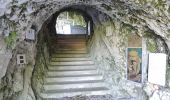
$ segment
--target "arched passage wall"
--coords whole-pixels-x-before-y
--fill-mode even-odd
[[[14,33],[14,30],[17,35],[12,42],[13,57],[9,64],[8,69],[10,69],[5,76],[1,75],[4,80],[0,83],[6,83],[6,85],[1,87],[4,88],[7,86],[11,86],[14,91],[11,93],[7,88],[7,94],[9,93],[11,97],[16,93],[16,94],[26,89],[22,88],[24,80],[22,79],[23,73],[22,75],[22,70],[18,69],[18,65],[16,65],[15,58],[17,53],[24,53],[30,56],[27,63],[32,62],[28,65],[33,69],[35,58],[33,57],[37,54],[35,52],[36,50],[35,45],[38,43],[33,41],[29,42],[24,41],[25,39],[25,34],[30,30],[31,26],[34,26],[36,35],[40,32],[44,22],[48,20],[46,23],[48,23],[53,19],[52,15],[57,11],[59,11],[63,8],[74,5],[78,5],[75,7],[81,8],[81,5],[91,6],[91,7],[96,9],[100,12],[90,11],[88,13],[92,18],[95,25],[101,25],[105,26],[109,24],[102,22],[107,22],[108,14],[112,19],[113,28],[115,31],[115,36],[110,38],[111,43],[109,45],[115,46],[114,52],[116,52],[116,60],[115,62],[117,66],[115,68],[121,68],[117,74],[121,77],[114,77],[113,81],[114,80],[118,80],[115,85],[121,84],[121,86],[125,86],[122,88],[124,89],[115,87],[119,91],[115,93],[115,95],[119,94],[122,95],[122,91],[126,93],[122,96],[138,96],[138,90],[142,89],[135,86],[129,89],[125,87],[131,87],[131,82],[124,81],[125,75],[125,48],[126,36],[126,31],[119,31],[122,29],[129,29],[134,31],[140,36],[144,37],[144,38],[144,42],[148,42],[148,44],[151,44],[150,47],[158,46],[158,48],[162,46],[166,47],[167,53],[169,56],[170,42],[169,33],[170,27],[169,20],[169,2],[163,2],[153,1],[147,0],[149,1],[133,0],[129,1],[129,0],[112,1],[108,0],[103,1],[99,0],[94,1],[94,0],[83,1],[81,0],[49,0],[51,1],[41,0],[33,1],[29,0],[25,0],[14,2],[11,0],[2,0],[1,2],[2,6],[2,10],[0,12],[0,35],[2,39],[7,38],[11,38],[7,35]],[[6,54],[6,45],[8,45],[7,41],[1,50],[1,54]],[[17,84],[11,84],[14,83],[10,80],[14,80],[17,82],[22,84],[17,85]],[[27,65],[22,67],[24,71]],[[97,29],[98,30],[103,28],[99,26]],[[102,16],[105,14],[100,14],[101,12],[106,14],[106,16]],[[146,38],[144,36],[149,36],[150,39]],[[146,50],[149,46],[145,46]],[[20,88],[13,88],[12,86]],[[102,59],[101,55],[99,60]],[[117,39],[117,42],[113,41]],[[28,47],[30,49],[24,49]],[[156,48],[150,48],[155,50]],[[124,55],[118,55],[122,53]],[[20,77],[14,77],[15,75]],[[33,54],[34,56],[30,55],[29,54]],[[121,80],[122,78],[123,75],[123,80]]]

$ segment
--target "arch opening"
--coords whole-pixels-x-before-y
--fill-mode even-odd
[[[73,11],[67,11],[60,13],[61,14],[57,17],[56,24],[56,33],[59,34],[86,34],[86,28],[87,30],[86,26],[87,28],[87,23],[84,18],[80,13]]]
[[[50,32],[52,36],[56,36],[58,34],[63,34],[61,33],[70,34],[83,34],[89,36],[89,37],[93,35],[94,29],[93,30],[94,24],[94,17],[92,13],[90,13],[90,10],[94,10],[92,11],[97,12],[99,11],[87,5],[70,5],[72,6],[68,6],[64,7],[57,11],[52,15],[47,27],[50,29]]]

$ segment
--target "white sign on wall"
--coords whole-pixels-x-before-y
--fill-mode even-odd
[[[148,77],[148,81],[151,83],[163,86],[165,86],[166,76],[166,63],[167,59],[166,58],[166,54],[160,53],[150,53],[149,56],[149,64]]]
[[[35,40],[35,30],[31,29],[26,33],[26,39],[31,40]]]

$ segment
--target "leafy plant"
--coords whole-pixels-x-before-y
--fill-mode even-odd
[[[7,48],[11,49],[14,45],[16,41],[17,33],[14,31],[10,33],[8,37],[5,37],[5,43],[7,44]]]

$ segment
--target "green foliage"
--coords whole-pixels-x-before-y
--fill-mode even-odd
[[[85,20],[84,20],[83,16],[79,13],[74,11],[70,11],[69,14],[69,18],[74,21],[74,25],[77,25],[86,26]]]
[[[139,3],[144,5],[145,4],[148,2],[145,0],[139,0]]]
[[[143,100],[149,100],[149,98],[145,92],[144,93]]]
[[[5,37],[5,43],[7,44],[7,48],[11,49],[14,45],[16,41],[17,35],[18,34],[14,31],[10,33],[8,37]]]
[[[148,40],[147,45],[147,50],[153,53],[157,52],[157,46],[156,41],[153,40],[153,39],[149,39],[151,40]]]
[[[169,14],[170,12],[170,7],[169,5],[168,12]]]
[[[162,0],[158,0],[155,4],[155,7],[158,8],[164,7],[165,3],[166,2]]]
[[[86,25],[86,23],[82,14],[76,11],[67,11],[69,12],[64,12],[59,15],[59,18],[63,19],[68,20],[69,19],[71,25],[79,25],[85,27]],[[67,18],[66,16],[68,15],[68,19]]]
[[[27,5],[27,3],[25,3],[21,5],[20,8],[21,9],[20,14],[22,14],[25,10],[26,12],[27,7],[26,9]]]
[[[70,19],[74,19],[74,16],[75,12],[70,11],[69,13],[68,11],[69,17]]]

